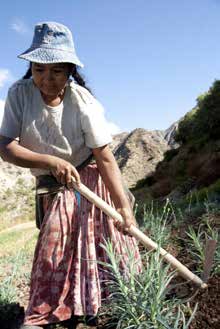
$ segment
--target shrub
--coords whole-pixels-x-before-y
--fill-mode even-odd
[[[102,246],[107,253],[110,263],[105,265],[111,273],[112,280],[107,283],[110,294],[107,301],[108,314],[111,321],[105,328],[114,326],[117,329],[176,329],[184,329],[188,328],[193,317],[196,309],[192,310],[188,308],[188,311],[193,313],[187,323],[185,317],[183,310],[183,305],[180,305],[180,300],[173,298],[167,298],[169,284],[173,277],[173,273],[169,271],[169,266],[163,264],[158,252],[153,252],[147,253],[146,258],[147,266],[143,268],[142,273],[138,274],[135,271],[135,264],[134,257],[129,249],[129,259],[128,263],[129,269],[129,275],[126,277],[121,274],[119,270],[120,257],[115,253],[110,240]],[[105,308],[102,310],[105,312]]]
[[[192,138],[192,132],[195,128],[195,119],[198,108],[196,107],[189,112],[188,112],[180,122],[174,138],[177,143],[185,144],[187,142]]]
[[[179,149],[177,148],[175,149],[171,149],[166,151],[164,155],[164,160],[168,162],[169,162],[179,153]]]
[[[207,187],[202,188],[202,189],[191,192],[188,194],[187,195],[185,199],[186,201],[191,203],[192,204],[199,203],[203,202],[207,200],[212,201],[219,200],[220,198],[220,179],[214,183],[210,185]]]
[[[133,190],[139,189],[146,186],[152,186],[156,181],[154,176],[149,176],[145,178],[140,180],[136,183],[135,187],[130,190]]]
[[[177,132],[175,136],[175,141],[179,143],[185,144],[189,142],[194,142],[200,140],[200,142],[204,143],[211,139],[216,139],[220,138],[220,80],[216,80],[211,87],[208,92],[202,95],[197,98],[197,105],[189,112],[185,115],[183,119],[179,124]]]

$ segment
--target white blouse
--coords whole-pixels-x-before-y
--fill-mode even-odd
[[[7,137],[18,140],[19,144],[35,152],[53,155],[64,159],[77,166],[86,160],[92,153],[91,149],[103,146],[111,142],[112,138],[104,114],[104,110],[101,104],[90,94],[88,90],[69,80],[65,92],[64,99],[58,106],[54,107],[47,106],[44,102],[40,92],[31,79],[17,81],[9,90],[5,105],[4,114],[0,130],[0,134]],[[49,174],[49,170],[31,168],[31,171],[34,176]]]

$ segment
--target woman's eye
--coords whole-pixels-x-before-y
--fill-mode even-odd
[[[57,75],[65,73],[64,72],[64,70],[60,69],[54,69],[50,71],[50,74],[54,74]],[[44,68],[42,68],[38,67],[40,68],[35,68],[34,71],[38,73],[44,73]]]
[[[36,68],[35,71],[38,72],[43,72],[43,69],[39,68]]]

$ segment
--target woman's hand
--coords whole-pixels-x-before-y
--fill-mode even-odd
[[[124,222],[122,223],[118,221],[115,221],[115,225],[119,230],[123,230],[124,232],[128,232],[131,225],[137,226],[137,224],[132,211],[130,208],[117,208],[117,212],[122,216]]]
[[[58,157],[46,154],[37,153],[30,150],[20,145],[19,145],[18,141],[0,135],[0,154],[2,158],[6,161],[22,167],[29,168],[36,168],[49,169],[58,182],[64,185],[71,186],[72,188],[72,176],[75,178],[77,185],[80,185],[80,178],[79,174],[74,166],[70,163]]]
[[[54,156],[50,156],[49,161],[49,168],[52,174],[56,179],[58,182],[69,187],[72,187],[72,176],[74,177],[77,185],[80,185],[80,176],[78,172],[74,166],[70,163],[67,161],[60,158]]]

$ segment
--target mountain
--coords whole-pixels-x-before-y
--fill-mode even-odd
[[[219,202],[220,198],[220,109],[220,80],[216,80],[208,91],[198,97],[196,106],[190,111],[186,113],[184,117],[164,132],[164,137],[171,148],[165,152],[163,160],[158,163],[152,175],[145,178],[141,184],[135,186],[134,193],[138,200],[146,201],[146,195],[150,199],[163,200],[167,198],[171,200],[189,204],[199,202],[207,202],[207,199],[212,202]]]
[[[118,135],[114,137],[115,142],[114,143],[115,147],[113,148],[113,152],[117,161],[123,177],[125,182],[129,188],[134,187],[138,181],[143,179],[147,176],[152,174],[154,171],[158,162],[162,160],[164,152],[170,148],[167,142],[164,137],[164,132],[157,130],[153,131],[149,131],[144,129],[139,128],[134,130],[130,133],[125,133]]]

